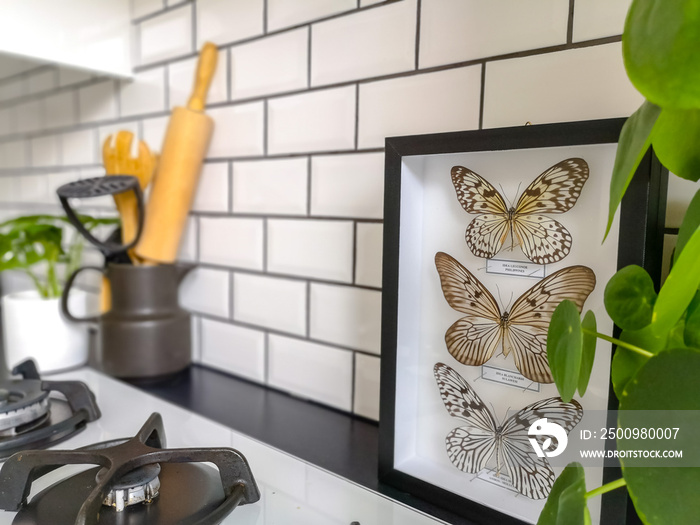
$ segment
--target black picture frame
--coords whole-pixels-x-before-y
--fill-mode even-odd
[[[617,144],[625,118],[610,119],[410,136],[386,138],[385,164],[382,331],[381,336],[381,376],[379,442],[379,481],[404,491],[475,523],[523,524],[521,520],[401,471],[395,467],[397,352],[400,260],[402,163],[408,157],[487,151],[513,150],[584,145]],[[617,269],[632,264],[641,265],[654,279],[658,290],[661,272],[668,173],[650,148],[643,159],[621,203],[617,263]],[[601,504],[600,524],[639,523],[625,491],[613,491],[604,495]],[[621,474],[619,467],[606,467],[603,472],[603,483],[619,478]],[[609,383],[608,410],[616,410],[619,403]],[[614,419],[608,423],[616,427]]]

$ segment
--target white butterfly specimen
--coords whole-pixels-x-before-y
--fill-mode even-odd
[[[588,163],[580,158],[568,158],[549,168],[535,179],[523,192],[514,207],[508,207],[503,197],[487,180],[465,167],[455,165],[451,171],[451,178],[460,204],[467,213],[478,214],[467,227],[465,237],[466,242],[473,254],[483,258],[492,258],[500,251],[509,233],[513,244],[516,238],[527,258],[540,265],[559,261],[569,254],[572,243],[572,236],[563,225],[544,214],[557,214],[566,212],[574,206],[589,175]]]
[[[456,260],[446,253],[438,252],[435,256],[435,262],[445,299],[452,308],[466,315],[454,323],[446,332],[445,339],[449,353],[460,362],[467,365],[480,366],[491,358],[499,344],[505,357],[512,351],[516,366],[522,375],[535,382],[544,383],[553,382],[546,353],[546,338],[552,314],[561,301],[568,299],[575,303],[580,312],[585,301],[594,288],[596,281],[594,272],[586,266],[573,266],[564,268],[539,281],[515,301],[510,311],[502,312],[492,294],[475,276]]]
[[[448,433],[445,440],[448,457],[457,468],[465,472],[475,474],[486,468],[490,459],[495,456],[497,475],[505,470],[513,487],[520,493],[532,499],[542,499],[547,497],[553,485],[555,476],[546,458],[537,456],[528,439],[528,430],[533,423],[542,418],[560,425],[568,433],[580,422],[584,410],[576,400],[566,403],[555,397],[542,400],[527,406],[498,425],[495,417],[463,377],[450,367],[438,362],[434,367],[434,373],[442,400],[449,414],[467,423],[468,425],[456,428]]]

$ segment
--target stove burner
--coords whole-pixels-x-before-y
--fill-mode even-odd
[[[115,507],[117,512],[121,512],[128,506],[135,505],[141,503],[151,503],[158,494],[160,487],[160,482],[158,475],[161,470],[160,465],[156,464],[150,464],[133,470],[115,481],[102,505]],[[99,484],[104,476],[108,474],[108,469],[101,469],[96,476],[96,480]]]
[[[19,365],[12,371],[13,375],[21,375],[23,379],[0,380],[0,458],[6,457],[21,450],[46,447],[69,437],[84,428],[86,423],[97,419],[101,416],[93,395],[84,383],[73,381],[42,381],[33,361],[27,360]],[[63,395],[65,400],[51,396],[52,391]]]
[[[218,525],[237,505],[258,502],[260,494],[247,462],[238,451],[228,448],[164,449],[165,439],[161,415],[154,412],[134,438],[106,442],[71,451],[24,451],[11,457],[0,470],[0,509],[18,511],[13,525],[167,525]],[[64,464],[86,464],[101,465],[54,484],[27,501],[33,481]],[[143,488],[146,503],[146,487],[156,482],[160,482],[160,494],[150,505],[126,505],[129,490]],[[209,466],[197,464],[203,462],[214,463],[219,472]],[[125,507],[120,511],[119,497]],[[114,504],[108,503],[113,492]],[[118,497],[119,490],[126,492]]]

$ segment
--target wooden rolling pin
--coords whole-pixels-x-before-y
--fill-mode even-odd
[[[207,92],[216,68],[218,53],[216,46],[206,42],[200,53],[192,96],[189,100],[186,108],[174,107],[166,133],[150,197],[146,207],[144,230],[134,252],[146,263],[171,263],[175,261],[188,214],[191,207],[200,173],[202,161],[206,154],[213,130],[213,120],[204,113]]]

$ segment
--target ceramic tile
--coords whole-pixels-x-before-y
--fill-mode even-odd
[[[133,18],[136,19],[154,13],[163,9],[164,8],[164,4],[163,0],[131,0],[131,13]]]
[[[46,203],[48,199],[48,189],[47,178],[45,174],[35,175],[24,174],[18,178],[19,186],[20,200],[25,203]]]
[[[259,382],[265,382],[265,336],[264,332],[208,319],[202,319],[202,363],[236,375]]]
[[[199,240],[200,244],[199,261],[207,263],[232,267],[259,270],[263,270],[263,244],[264,236],[262,219],[209,217],[200,217],[199,222]]]
[[[311,215],[363,218],[383,218],[384,157],[382,153],[315,156],[311,158]]]
[[[24,89],[24,83],[22,79],[13,80],[0,83],[0,101],[9,100],[22,96]]]
[[[45,125],[47,129],[71,126],[76,124],[77,117],[76,98],[74,91],[66,91],[49,96],[44,99],[44,103],[46,115]]]
[[[197,61],[197,57],[192,58],[172,63],[168,65],[168,75],[169,103],[170,107],[181,106],[186,106],[188,100],[191,95],[194,81]],[[220,50],[218,56],[216,70],[207,95],[207,104],[222,102],[227,99],[227,50]]]
[[[355,117],[355,86],[348,86],[269,100],[268,106],[268,149],[271,154],[350,149],[354,147]]]
[[[146,64],[193,53],[192,36],[192,4],[186,4],[181,7],[176,8],[140,23],[140,64]]]
[[[178,260],[189,261],[197,261],[197,219],[191,215],[187,220],[179,248],[178,256]]]
[[[415,69],[416,17],[416,0],[405,0],[378,8],[364,11],[312,25],[311,56],[311,85],[316,86],[390,74]]]
[[[14,141],[10,142],[7,142],[0,144],[0,168],[24,168],[27,164],[27,148],[26,150],[27,143],[22,141]]]
[[[312,283],[310,301],[310,338],[379,354],[380,348],[381,316],[381,292],[355,288],[347,286],[340,286]]]
[[[539,0],[535,2],[511,2],[507,0],[493,0],[486,2],[475,0],[422,0],[421,5],[421,16],[419,66],[423,68],[506,54],[513,52],[562,44],[566,44],[569,3],[557,0]]]
[[[198,0],[197,5],[197,44],[199,48],[205,41],[210,41],[216,44],[222,44],[232,42],[259,35],[263,33],[263,0]]]
[[[261,39],[231,48],[231,70],[230,74],[232,94],[232,99],[241,99],[307,88],[308,56],[308,28],[302,28]]]
[[[233,162],[233,212],[244,213],[305,215],[307,203],[307,182],[308,160],[304,157],[299,158],[264,160],[265,161]]]
[[[23,133],[31,132],[39,130],[44,127],[45,116],[43,100],[39,99],[36,99],[16,106],[16,113],[17,123],[16,128],[18,132]]]
[[[8,135],[14,133],[16,129],[16,109],[13,107],[7,107],[9,108],[0,109],[0,136]]]
[[[234,273],[234,297],[233,316],[234,320],[277,330],[301,335],[305,334],[306,316],[306,284],[302,281],[239,273]]]
[[[355,283],[361,285],[377,287],[382,287],[382,264],[383,242],[383,225],[371,223],[357,223],[356,228],[356,242]]]
[[[79,176],[75,173],[71,171],[63,171],[55,173],[51,173],[47,175],[47,189],[50,199],[56,199],[56,190],[61,186],[68,183],[73,182],[79,179]],[[84,260],[82,264],[87,264]],[[102,264],[103,260],[99,263]],[[99,252],[97,252],[100,256]]]
[[[180,287],[180,301],[183,307],[197,312],[209,314],[220,317],[229,317],[229,272],[220,270],[197,268],[186,276]]]
[[[28,82],[29,92],[33,94],[45,92],[55,88],[57,79],[56,70],[54,67],[50,67],[50,68],[43,70],[28,77],[27,82]]]
[[[59,137],[56,135],[46,135],[48,136],[39,137],[31,140],[30,149],[31,147],[31,165],[35,167],[42,167],[58,165],[59,163],[60,147]]]
[[[197,211],[218,212],[224,212],[228,211],[229,190],[229,164],[226,162],[217,162],[203,164],[193,204],[192,209]]]
[[[132,116],[141,114],[161,112],[165,110],[165,68],[159,67],[135,74],[133,80],[122,81],[120,85],[120,108],[122,117]]]
[[[307,0],[292,2],[285,0],[268,0],[267,15],[268,13],[268,31],[274,31],[286,27],[308,22],[339,13],[353,10],[357,5],[356,0]]]
[[[114,81],[108,80],[85,87],[79,89],[79,101],[80,123],[88,123],[117,118],[117,108],[116,93]]]
[[[338,281],[352,282],[353,223],[348,221],[326,221],[305,219],[297,220],[276,220],[270,219],[268,223],[267,268],[271,272]]]
[[[262,155],[263,151],[264,116],[264,106],[262,101],[248,104],[238,105],[212,109],[207,112],[215,121],[215,129],[208,153],[209,158],[224,157]]]
[[[574,11],[573,28],[573,41],[576,42],[622,34],[626,15],[632,0],[576,0]]]
[[[680,178],[670,173],[669,178],[667,200],[665,226],[668,228],[679,228],[681,224],[691,200],[698,190],[698,183]]]
[[[97,151],[96,138],[93,130],[82,130],[63,134],[61,139],[62,147],[62,152],[61,161],[62,165],[71,165],[91,164],[97,162],[96,155]]]
[[[641,104],[644,99],[633,87],[627,77],[623,66],[620,43],[602,45],[495,62],[486,65],[484,108],[484,127],[520,126],[529,121],[533,124],[596,119],[631,115]]]
[[[380,378],[380,359],[376,357],[360,354],[356,354],[355,359],[355,378],[354,401],[354,413],[377,421],[379,420]]]
[[[269,364],[269,376],[268,381],[270,385],[319,402],[345,410],[350,410],[351,406],[352,356],[351,352],[305,341],[274,335],[270,335]]]
[[[61,66],[58,73],[59,81],[59,86],[63,87],[80,83],[85,82],[92,78],[92,74],[89,72],[65,66]]]
[[[15,201],[19,198],[19,193],[17,181],[17,177],[3,175],[5,176],[0,176],[0,202],[7,203]],[[13,214],[12,210],[7,210],[5,205],[0,210],[0,220],[3,221],[12,218]],[[0,273],[0,282],[4,276]],[[2,153],[2,147],[0,144],[0,153]],[[0,158],[0,166],[2,165],[2,161]],[[8,275],[13,272],[5,272]]]
[[[360,86],[359,101],[359,129],[358,148],[383,147],[385,137],[393,136],[474,129],[478,128],[479,116],[481,73],[481,65],[474,66],[369,83]]]
[[[201,364],[201,347],[200,343],[201,337],[201,317],[195,315],[191,315],[191,337],[192,359],[193,363]]]
[[[165,116],[142,120],[142,138],[152,151],[160,152],[165,134],[170,118],[169,116]]]

